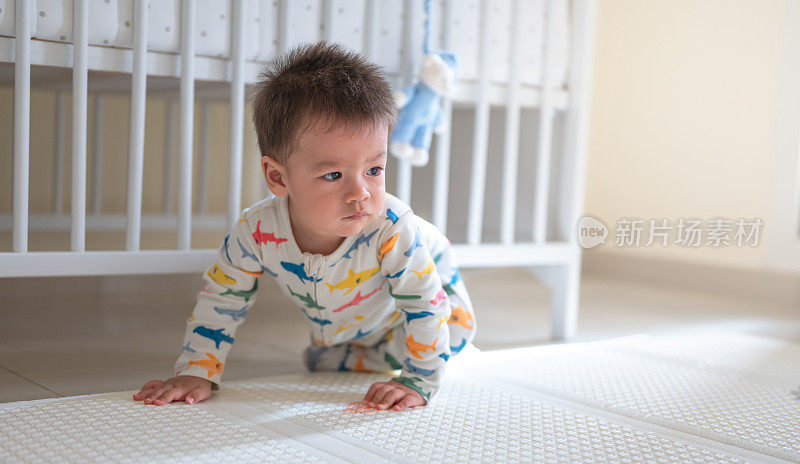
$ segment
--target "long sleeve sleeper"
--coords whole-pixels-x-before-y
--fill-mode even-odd
[[[274,197],[263,200],[245,209],[234,231],[224,239],[214,263],[203,273],[204,287],[198,294],[197,302],[187,325],[182,352],[175,365],[176,375],[193,375],[211,380],[217,390],[227,353],[233,344],[235,332],[255,300],[259,276],[266,274],[277,280],[283,292],[298,304],[310,326],[310,345],[304,353],[304,361],[310,370],[332,369],[374,371],[401,370],[397,380],[429,399],[440,386],[447,360],[474,339],[476,325],[472,305],[458,270],[450,242],[431,224],[415,215],[409,206],[388,193],[385,205],[380,215],[359,233],[349,237],[330,255],[301,252],[292,236],[287,197]]]

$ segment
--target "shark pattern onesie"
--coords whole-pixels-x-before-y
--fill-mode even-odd
[[[288,196],[264,199],[245,209],[233,232],[223,240],[214,263],[203,273],[204,287],[197,295],[197,302],[188,321],[182,352],[175,365],[176,375],[192,375],[208,379],[218,388],[227,353],[232,346],[237,326],[243,322],[256,297],[259,276],[268,275],[277,280],[282,291],[300,307],[310,325],[310,344],[302,357],[309,370],[352,370],[382,372],[401,370],[395,380],[419,392],[428,401],[440,386],[448,359],[462,350],[475,337],[476,323],[471,302],[458,269],[450,242],[435,226],[415,215],[409,206],[388,193],[383,212],[359,233],[348,237],[329,255],[301,252],[293,238],[288,209]]]

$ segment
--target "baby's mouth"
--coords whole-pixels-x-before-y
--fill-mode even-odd
[[[358,213],[345,217],[344,219],[354,220],[358,220],[363,218],[367,216],[369,214],[365,211]]]

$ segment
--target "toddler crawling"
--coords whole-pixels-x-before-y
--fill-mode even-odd
[[[298,304],[310,324],[311,336],[303,357],[308,370],[400,371],[393,379],[373,384],[362,399],[369,407],[400,410],[426,404],[441,386],[447,362],[475,338],[476,324],[471,302],[458,270],[450,241],[433,225],[415,215],[407,204],[385,192],[386,142],[397,120],[397,104],[379,67],[338,46],[324,42],[298,47],[274,62],[262,75],[253,95],[253,119],[262,156],[261,165],[268,187],[276,195],[247,207],[231,233],[223,240],[214,263],[202,274],[205,284],[188,321],[182,352],[175,365],[176,378],[148,381],[134,399],[158,405],[181,400],[190,404],[207,399],[217,390],[236,328],[244,320],[255,299],[259,277],[266,274],[278,281],[283,292]]]

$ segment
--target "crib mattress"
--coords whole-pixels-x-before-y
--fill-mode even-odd
[[[629,337],[605,341],[475,353],[453,361],[445,385],[428,406],[400,412],[365,410],[356,404],[371,383],[386,378],[382,375],[332,372],[257,378],[226,383],[209,401],[190,406],[176,403],[160,407],[132,401],[132,391],[56,399],[0,404],[0,462],[95,462],[104,461],[129,462],[399,462],[674,462],[679,463],[800,462],[800,345],[785,341],[738,333],[680,334]]]
[[[365,50],[366,0],[338,0],[332,13],[328,17],[322,0],[284,1],[282,7],[277,0],[245,0],[245,58],[250,61],[267,62],[277,56],[281,33],[285,33],[289,47],[295,44],[326,39],[356,50]],[[132,49],[134,0],[89,0],[89,45]],[[229,57],[231,48],[231,0],[196,0],[195,48],[198,56]],[[478,54],[480,15],[479,2],[456,2],[451,22],[453,50],[460,56],[459,79],[473,80],[479,77]],[[378,29],[379,45],[375,46],[374,61],[391,74],[404,74],[403,1],[379,1]],[[73,39],[73,0],[31,0],[33,4],[30,21],[33,38],[47,41],[71,43]],[[147,48],[152,51],[180,53],[181,7],[179,0],[149,1]],[[521,40],[524,44],[519,75],[523,84],[536,85],[541,83],[544,2],[540,0],[523,0],[523,16],[531,19],[525,26]],[[492,82],[507,82],[510,66],[510,32],[512,28],[512,0],[494,1],[490,27],[491,43],[488,58]],[[552,66],[554,86],[565,85],[568,70],[569,16],[567,0],[556,0],[552,14],[554,30]],[[0,0],[0,36],[14,37],[15,0]],[[413,51],[422,50],[423,1],[411,2],[417,23],[414,27]],[[433,17],[431,35],[433,48],[439,47],[443,0],[433,1]],[[281,24],[281,7],[287,8],[288,24]],[[54,58],[53,66],[62,66],[62,60]]]

